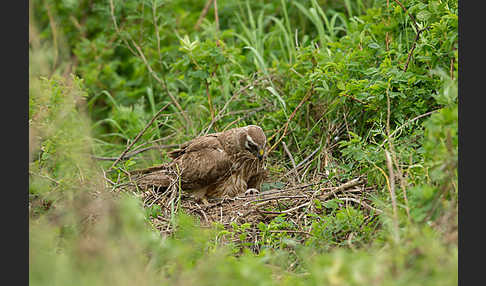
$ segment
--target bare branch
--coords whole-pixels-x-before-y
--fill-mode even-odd
[[[261,79],[260,80],[259,78],[245,86],[233,94],[231,98],[227,101],[223,107],[213,119],[205,130],[200,132],[199,136],[203,135],[207,135],[214,124],[216,122],[221,119],[224,115],[223,116],[224,111],[228,108],[229,104],[238,96],[245,91],[251,87],[254,87]]]
[[[404,11],[411,19],[413,24],[415,28],[417,33],[420,29],[419,30],[418,25],[415,19],[412,14],[410,14],[401,2],[397,0],[394,0],[394,2],[396,2]]]
[[[212,1],[214,2],[214,12],[215,18],[216,28],[219,32],[219,20],[218,11],[217,0]]]
[[[382,148],[386,142],[396,134],[396,133],[407,125],[423,117],[427,116],[440,110],[442,109],[437,109],[418,116],[409,120],[403,124],[398,128],[393,131],[383,142],[380,146],[380,148]]]
[[[379,214],[383,213],[383,211],[379,209],[375,208],[371,206],[365,202],[361,200],[358,200],[354,198],[344,197],[338,197],[338,199],[345,201],[351,201],[359,204],[366,208],[375,212]]]
[[[429,28],[425,28],[423,29],[418,31],[417,33],[411,49],[409,52],[406,63],[404,67],[404,72],[407,71],[410,60],[414,51],[416,47],[416,44],[419,39],[420,35],[423,31],[427,30]]]
[[[392,202],[393,216],[393,221],[395,233],[395,237],[398,241],[399,237],[398,228],[398,215],[396,198],[395,187],[395,177],[393,169],[391,157],[389,151],[385,149],[386,164],[389,172],[389,182],[390,180],[389,189]]]
[[[130,149],[139,139],[145,132],[148,128],[157,118],[165,108],[169,106],[170,105],[169,103],[164,106],[158,111],[144,128],[142,131],[140,131],[133,141],[129,145],[115,161],[110,168],[109,171],[123,158]]]
[[[198,30],[200,25],[202,22],[202,21],[206,15],[210,7],[214,0],[207,0],[207,1],[203,10],[201,13],[199,18],[197,22],[194,27],[195,30]]]
[[[283,141],[282,140],[282,144],[285,151],[289,157],[293,166],[293,169],[290,171],[293,171],[299,182],[300,184],[301,180],[299,176],[298,176],[296,164],[294,159],[292,155],[288,149],[285,142]]]
[[[274,150],[276,146],[280,143],[286,135],[288,128],[288,126],[290,122],[296,114],[298,110],[303,104],[303,103],[307,101],[313,93],[314,88],[312,83],[311,86],[307,92],[307,93],[302,99],[289,117],[287,121],[283,127],[284,130],[282,135],[277,141],[270,149],[268,152],[269,153]],[[271,138],[267,140],[270,141],[279,133],[282,128],[280,128],[275,134],[271,136]]]
[[[128,153],[121,158],[121,160],[127,159],[132,157],[138,154],[149,150],[160,149],[173,148],[178,146],[178,144],[172,144],[170,145],[159,145],[142,148],[139,149],[135,151],[131,152]],[[93,156],[91,157],[97,160],[114,161],[119,157],[108,157]]]

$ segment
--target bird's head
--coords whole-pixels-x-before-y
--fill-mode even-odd
[[[250,125],[245,127],[246,134],[243,139],[244,143],[244,148],[251,153],[260,160],[262,160],[265,153],[266,141],[266,137],[261,127],[254,125]]]

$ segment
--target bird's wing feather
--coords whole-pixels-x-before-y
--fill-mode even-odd
[[[224,150],[217,138],[212,136],[199,137],[185,148],[183,153],[179,156],[175,162],[179,166],[182,176],[183,188],[187,190],[201,188],[216,182],[227,175],[232,166],[232,162],[230,157]]]
[[[217,134],[207,134],[209,135],[199,137],[186,142],[180,145],[178,149],[175,149],[170,152],[168,152],[168,156],[172,159],[176,159],[181,156],[187,152],[193,152],[204,148],[214,146],[212,147],[217,147],[217,143],[221,149],[221,145],[217,141],[219,140],[214,140],[217,138]]]

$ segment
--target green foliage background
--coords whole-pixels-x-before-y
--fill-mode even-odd
[[[30,26],[29,163],[29,278],[32,285],[103,285],[116,283],[122,285],[232,285],[237,284],[282,285],[457,285],[457,102],[458,60],[457,1],[431,0],[389,1],[385,0],[217,1],[218,20],[212,6],[197,30],[195,26],[206,1],[135,0],[79,1],[29,1]],[[224,236],[244,239],[246,225],[234,225],[233,230],[201,229],[191,217],[179,214],[175,220],[178,230],[174,237],[162,238],[150,225],[147,218],[157,213],[157,209],[143,210],[139,199],[130,195],[113,194],[105,186],[103,173],[113,161],[93,160],[91,156],[116,158],[166,103],[168,107],[133,147],[157,140],[159,144],[176,144],[205,132],[253,124],[262,125],[272,146],[283,138],[298,163],[318,148],[311,168],[336,183],[362,175],[376,191],[374,206],[386,211],[370,224],[360,209],[333,201],[321,207],[326,209],[325,215],[314,217],[311,238],[301,245],[286,234],[269,232],[286,227],[278,217],[269,224],[258,225],[266,235],[261,253],[255,254],[244,247],[222,242]],[[283,183],[281,176],[292,167],[280,143],[267,157],[274,184]],[[153,150],[120,163],[127,170],[167,161],[165,151]],[[395,173],[402,179],[396,181],[397,219],[393,215],[385,150],[392,154]],[[289,131],[284,138],[281,127],[288,121]]]

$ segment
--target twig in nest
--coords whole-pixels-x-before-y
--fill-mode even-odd
[[[111,180],[106,177],[106,172],[101,168],[103,175],[104,179],[108,182],[113,186],[117,185]]]
[[[353,179],[335,188],[333,191],[336,192],[350,188],[358,185],[362,183],[361,178],[362,177],[358,177],[358,178]]]
[[[58,185],[62,184],[58,181],[49,177],[50,176],[38,174],[33,172],[29,171],[29,174],[38,176],[49,180],[57,184]]]
[[[139,139],[157,118],[165,108],[169,106],[170,105],[169,103],[164,106],[158,111],[144,128],[143,130],[139,132],[139,133],[131,143],[122,153],[115,161],[110,168],[109,171],[123,158],[130,149]]]
[[[315,155],[320,149],[322,147],[318,147],[318,148],[314,150],[311,154],[294,167],[295,168],[291,170],[284,175],[284,177],[289,175],[294,169],[297,170],[299,168]]]
[[[296,230],[268,230],[269,233],[281,233],[285,232],[290,233],[294,233],[305,234],[311,236],[312,236],[312,234],[308,232],[304,231]]]
[[[302,204],[298,206],[292,208],[284,211],[281,212],[283,213],[289,213],[300,208],[307,206],[311,203],[309,202]]]
[[[358,200],[354,198],[344,197],[338,197],[338,199],[345,201],[351,201],[357,203],[370,210],[374,211],[379,214],[383,213],[383,211],[379,209],[373,207],[369,205],[365,202],[361,200]]]
[[[299,176],[298,177],[297,167],[294,159],[292,155],[288,149],[285,142],[283,141],[282,140],[282,144],[285,151],[289,157],[291,161],[293,168],[291,171],[293,171],[295,176],[296,176],[299,182],[300,184],[301,182],[301,180]]]
[[[206,223],[209,223],[209,221],[206,214],[199,204],[195,203],[197,207],[198,207],[200,211],[203,215],[203,216],[205,219]]]
[[[283,199],[289,199],[302,198],[306,198],[306,196],[303,196],[299,195],[297,196],[277,196],[266,198],[253,200],[253,201],[246,202],[244,205],[247,205],[251,203],[261,202],[274,200]]]

